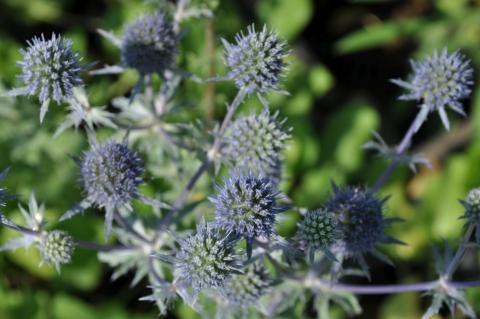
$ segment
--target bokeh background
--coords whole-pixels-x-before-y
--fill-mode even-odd
[[[399,168],[382,192],[393,195],[388,203],[388,214],[407,220],[389,230],[392,235],[408,243],[406,247],[390,247],[384,250],[395,262],[396,268],[371,260],[373,283],[413,282],[434,279],[431,248],[446,239],[456,244],[462,232],[462,208],[458,201],[469,189],[480,185],[480,91],[478,87],[480,60],[480,0],[463,0],[214,0],[208,1],[216,15],[214,20],[193,20],[185,24],[186,32],[179,61],[182,68],[203,77],[224,73],[220,36],[231,40],[234,33],[252,23],[271,26],[290,42],[293,50],[290,69],[284,83],[291,96],[271,96],[272,106],[289,119],[294,138],[286,154],[286,178],[282,188],[299,206],[313,208],[320,206],[331,190],[330,181],[342,184],[371,185],[388,163],[360,146],[372,138],[372,131],[378,131],[389,144],[397,144],[417,112],[415,104],[396,100],[401,92],[388,79],[408,76],[410,58],[420,58],[436,49],[460,50],[470,58],[477,72],[473,97],[465,103],[469,115],[466,119],[450,113],[453,127],[449,133],[445,131],[436,115],[432,115],[414,140],[413,151],[423,153],[433,164],[432,169],[420,168],[415,176],[407,167]],[[57,318],[80,319],[157,318],[156,306],[137,300],[149,292],[144,283],[129,289],[130,277],[110,282],[111,270],[96,259],[96,253],[77,249],[73,264],[64,267],[59,277],[51,267],[38,268],[39,256],[34,249],[0,254],[0,318],[31,319]],[[48,218],[53,221],[81,197],[76,166],[68,155],[79,155],[87,145],[83,134],[70,131],[53,140],[52,134],[65,115],[63,107],[53,106],[44,125],[38,123],[39,107],[35,100],[0,98],[0,168],[10,167],[11,171],[4,184],[24,204],[33,190],[46,205]],[[119,52],[94,31],[98,28],[111,30],[120,35],[123,25],[147,10],[150,6],[139,0],[0,0],[0,91],[15,86],[19,70],[15,63],[21,56],[19,49],[34,35],[59,32],[72,39],[86,62],[98,61],[100,65],[118,63]],[[413,293],[390,296],[360,297],[364,313],[354,318],[419,318],[430,300]],[[231,83],[202,85],[185,83],[181,92],[192,104],[196,115],[208,119],[222,118],[224,105],[236,91]],[[92,105],[108,105],[112,98],[128,94],[137,79],[134,73],[128,72],[120,76],[85,77]],[[103,222],[101,215],[85,214],[81,219],[59,225],[79,238],[102,242]],[[458,279],[478,279],[480,275],[478,254],[469,251],[457,275]],[[197,318],[195,314],[179,302],[170,314],[170,318]],[[285,234],[294,233],[297,216],[291,212],[284,218],[280,231]],[[468,290],[468,298],[480,313],[480,289]],[[19,214],[16,203],[10,202],[4,211],[15,221]],[[12,232],[0,228],[0,244],[16,235]],[[307,309],[301,314],[292,312],[284,318],[317,316]],[[342,311],[335,311],[333,318],[344,318]],[[256,102],[251,100],[244,108],[255,107]]]

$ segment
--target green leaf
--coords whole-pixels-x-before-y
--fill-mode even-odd
[[[257,2],[256,12],[264,22],[270,27],[278,31],[281,35],[287,39],[293,39],[301,32],[311,19],[313,11],[313,4],[311,0],[263,0]]]

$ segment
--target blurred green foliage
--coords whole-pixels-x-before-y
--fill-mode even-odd
[[[342,57],[366,58],[373,51],[386,57],[375,64],[394,63],[385,78],[404,76],[408,58],[420,57],[435,48],[461,49],[471,58],[476,69],[480,67],[480,2],[464,0],[354,1],[338,4],[333,1],[287,0],[230,1],[222,0],[215,5],[214,48],[208,46],[208,20],[193,20],[185,25],[187,31],[182,46],[181,67],[204,78],[212,75],[208,61],[213,59],[215,74],[225,74],[219,37],[231,39],[234,33],[253,21],[258,25],[265,23],[274,28],[293,45],[289,75],[284,82],[291,96],[270,96],[272,105],[289,118],[294,137],[286,155],[285,181],[282,187],[298,206],[313,208],[320,206],[329,193],[331,179],[338,183],[371,184],[388,163],[360,149],[371,137],[371,131],[379,130],[389,143],[397,143],[407,122],[413,118],[414,105],[396,101],[397,91],[386,81],[372,91],[353,89],[344,79],[350,71],[337,66]],[[406,168],[400,168],[383,192],[391,195],[388,215],[404,218],[406,222],[391,229],[392,236],[407,242],[409,246],[389,248],[388,253],[399,267],[395,270],[383,265],[373,265],[373,279],[379,277],[386,282],[411,282],[430,279],[432,275],[431,246],[440,239],[457,240],[462,231],[462,223],[457,220],[463,210],[456,200],[463,197],[468,189],[480,185],[480,89],[469,102],[469,119],[456,119],[453,131],[447,135],[433,115],[424,131],[414,142],[434,163],[433,170],[421,169],[416,177]],[[109,269],[97,261],[96,254],[78,249],[72,264],[65,267],[59,277],[51,268],[38,268],[39,256],[34,250],[22,250],[0,255],[0,318],[10,319],[57,318],[81,319],[86,318],[153,318],[157,317],[155,307],[136,300],[149,292],[143,286],[129,290],[127,280],[109,284]],[[33,190],[38,198],[46,203],[49,220],[54,221],[79,198],[77,167],[69,155],[79,156],[87,144],[82,134],[70,131],[55,139],[51,137],[66,111],[55,106],[42,127],[38,122],[38,107],[34,100],[0,98],[0,168],[12,168],[5,185],[24,203]],[[118,51],[94,32],[98,27],[120,34],[123,24],[153,6],[140,1],[122,0],[75,1],[71,0],[2,0],[0,7],[0,90],[14,85],[20,49],[31,36],[41,33],[61,32],[74,40],[74,45],[87,62],[97,61],[101,64],[115,64],[119,58]],[[377,299],[361,298],[365,312],[362,318],[416,318],[420,316],[423,303],[417,294],[404,294]],[[196,115],[222,117],[225,103],[232,98],[235,89],[231,83],[216,84],[213,108],[205,92],[205,85],[188,82],[182,86],[183,98],[193,103]],[[128,72],[118,77],[86,78],[91,105],[106,105],[114,97],[127,94],[138,78],[134,73]],[[76,237],[97,241],[102,241],[103,220],[93,214],[86,214],[74,222],[60,225]],[[285,234],[294,233],[298,216],[290,214],[285,217],[280,231]],[[196,314],[180,303],[171,314],[183,318],[197,318]],[[472,257],[469,264],[462,268],[466,276],[478,273],[478,259]],[[468,295],[475,308],[480,311],[480,291],[471,290]],[[304,309],[294,309],[283,318],[303,318]],[[5,211],[14,220],[20,213],[11,202]],[[0,228],[0,242],[5,242],[15,234]],[[240,111],[260,107],[252,98]],[[345,317],[342,312],[334,310],[335,318]],[[448,136],[455,142],[446,146]],[[384,89],[391,94],[385,98]]]

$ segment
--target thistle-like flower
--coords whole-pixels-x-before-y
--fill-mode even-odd
[[[278,112],[272,114],[266,109],[259,114],[255,114],[241,117],[233,122],[225,137],[225,146],[221,150],[228,162],[232,163],[236,168],[251,171],[257,174],[263,173],[268,176],[273,175],[278,171],[278,164],[283,159],[282,152],[286,146],[286,142],[290,137],[289,130],[284,128],[285,119],[281,120],[278,119]]]
[[[248,94],[256,92],[265,94],[268,90],[279,91],[278,85],[286,67],[284,59],[288,54],[287,44],[279,38],[275,32],[268,31],[265,25],[260,33],[256,31],[253,25],[248,27],[246,36],[241,32],[235,36],[235,44],[228,43],[225,39],[223,42],[225,49],[225,61],[227,66],[230,70],[227,76],[227,79],[234,80],[238,89],[245,89]]]
[[[470,190],[467,196],[464,200],[460,200],[461,204],[464,206],[465,210],[464,214],[461,218],[466,220],[467,225],[476,225],[476,239],[479,244],[480,242],[480,188],[476,188],[471,190]]]
[[[273,282],[264,266],[257,262],[244,269],[244,273],[231,276],[220,290],[221,294],[228,303],[244,308],[247,308],[258,303],[259,299],[270,291]]]
[[[445,47],[440,54],[435,50],[432,55],[420,61],[411,61],[413,72],[411,79],[409,82],[398,79],[392,80],[392,82],[408,90],[407,94],[400,96],[400,99],[421,101],[422,115],[420,120],[423,122],[428,114],[435,111],[439,113],[444,126],[448,130],[450,126],[447,114],[445,108],[448,106],[454,111],[462,115],[466,115],[460,101],[470,96],[473,76],[473,70],[470,65],[470,61],[457,51],[449,54]]]
[[[23,60],[17,63],[22,67],[22,75],[19,77],[25,86],[23,88],[15,89],[7,93],[7,95],[25,95],[38,97],[41,104],[40,121],[43,121],[44,116],[48,110],[49,101],[53,99],[57,104],[67,100],[73,96],[73,87],[83,85],[80,75],[82,68],[80,64],[80,58],[78,53],[73,51],[71,41],[53,33],[51,39],[46,40],[42,33],[40,38],[36,37],[27,42],[29,46],[26,50],[22,49]]]
[[[299,226],[297,237],[301,243],[305,245],[306,251],[311,262],[313,262],[315,251],[322,251],[329,257],[335,261],[335,258],[330,249],[337,241],[341,240],[343,235],[340,227],[340,223],[336,214],[325,209],[317,209],[312,211],[308,211]]]
[[[136,69],[139,73],[143,75],[155,73],[161,74],[175,62],[177,47],[177,38],[169,21],[160,12],[153,15],[145,15],[126,26],[123,38],[121,44],[121,49],[122,63],[127,66]]]
[[[84,159],[81,164],[81,170],[83,186],[89,200],[99,207],[106,207],[121,206],[130,203],[132,199],[137,193],[137,188],[142,182],[141,174],[143,173],[143,169],[141,165],[141,160],[136,152],[130,150],[126,144],[110,141],[102,145],[93,145],[89,151],[85,153]]]
[[[72,237],[65,232],[57,230],[47,232],[42,235],[40,242],[40,250],[42,258],[41,264],[45,263],[45,262],[55,266],[58,272],[60,272],[60,265],[70,263],[74,250],[74,242]]]
[[[286,210],[286,207],[278,205],[277,200],[281,198],[280,192],[276,190],[271,181],[267,178],[250,173],[234,172],[224,180],[224,185],[216,187],[217,195],[208,199],[214,204],[216,216],[212,223],[218,227],[230,233],[244,237],[251,243],[252,239],[256,237],[268,238],[272,233],[275,225],[276,215]]]
[[[338,188],[334,183],[333,188],[333,193],[327,201],[326,208],[329,212],[335,213],[342,233],[342,239],[337,247],[341,247],[344,256],[355,258],[366,271],[367,269],[363,255],[369,253],[382,260],[390,263],[387,257],[375,250],[377,244],[386,243],[396,243],[401,244],[402,242],[388,236],[384,232],[385,228],[392,223],[401,220],[394,218],[384,219],[384,205],[388,198],[378,199],[372,192],[355,187]]]
[[[222,235],[217,228],[202,221],[197,227],[195,235],[191,235],[186,238],[179,241],[180,246],[174,259],[175,274],[175,281],[185,283],[191,286],[195,294],[206,288],[219,288],[223,286],[227,278],[236,273],[240,273],[240,265],[237,257],[234,251],[234,243],[229,236]]]

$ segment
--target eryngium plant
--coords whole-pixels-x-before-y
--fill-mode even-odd
[[[60,265],[70,263],[74,250],[74,242],[72,237],[67,233],[63,231],[58,230],[55,230],[44,233],[41,237],[39,246],[42,257],[42,263],[48,263],[52,265],[60,272]]]
[[[251,173],[237,172],[233,172],[229,177],[224,180],[224,185],[216,187],[217,195],[209,198],[213,204],[215,209],[215,216],[213,224],[229,233],[246,238],[249,243],[256,237],[268,238],[273,233],[277,214],[285,211],[286,207],[279,204],[278,201],[282,197],[280,193],[268,178]]]
[[[198,294],[203,288],[218,288],[223,286],[227,278],[236,273],[240,273],[240,263],[234,249],[234,242],[228,234],[222,234],[213,226],[202,221],[197,227],[195,234],[179,240],[179,249],[174,257],[175,281],[192,287],[195,294]]]
[[[370,253],[382,259],[386,259],[375,249],[378,244],[401,243],[385,234],[385,228],[398,219],[386,219],[384,216],[384,206],[388,198],[379,198],[371,192],[357,187],[348,187],[340,188],[333,183],[333,192],[327,201],[326,205],[326,209],[335,214],[338,229],[342,234],[337,242],[339,259],[343,257],[352,257],[359,261],[360,265],[365,268],[364,254]]]
[[[261,31],[256,31],[254,25],[248,27],[246,36],[242,31],[235,36],[235,45],[223,40],[225,50],[225,60],[226,64],[230,70],[227,76],[227,78],[235,81],[237,88],[245,90],[249,94],[254,92],[265,93],[270,90],[276,91],[280,91],[279,85],[283,72],[287,65],[284,59],[289,53],[285,42],[279,38],[277,33],[268,30],[265,25]]]
[[[136,70],[143,75],[154,73],[162,74],[167,69],[172,66],[175,61],[177,48],[177,37],[173,30],[173,26],[162,13],[151,14],[145,15],[126,26],[121,44],[121,55],[123,64]]]
[[[397,79],[391,81],[410,92],[399,97],[400,99],[407,100],[415,100],[421,103],[420,107],[424,110],[425,116],[429,113],[436,111],[438,112],[445,127],[448,130],[450,126],[447,114],[445,108],[448,107],[465,117],[465,113],[461,101],[469,97],[471,93],[473,70],[470,65],[470,61],[457,51],[449,54],[445,47],[440,54],[435,50],[432,55],[420,61],[411,61],[411,65],[413,73],[409,82]]]
[[[269,274],[264,265],[259,262],[256,262],[246,268],[242,274],[233,275],[227,279],[223,286],[220,290],[221,294],[227,303],[238,307],[245,308],[251,307],[259,302],[261,297],[265,296],[270,290],[272,288],[273,282]]]
[[[276,176],[279,164],[283,159],[282,154],[290,137],[289,130],[284,128],[285,119],[282,120],[278,119],[278,112],[272,114],[267,108],[259,114],[252,114],[248,116],[243,116],[234,121],[227,133],[222,151],[227,161],[233,164],[233,166],[246,171],[251,171],[260,174],[264,173],[268,176]]]
[[[436,280],[411,284],[363,285],[344,283],[346,275],[369,275],[366,255],[371,254],[386,262],[391,261],[375,249],[381,243],[401,243],[384,232],[396,219],[386,217],[386,197],[379,194],[398,164],[427,163],[417,157],[405,161],[414,136],[430,113],[438,112],[445,126],[450,127],[445,108],[464,114],[462,102],[470,96],[473,76],[470,62],[457,51],[451,54],[444,50],[420,62],[412,62],[413,74],[409,81],[393,80],[409,92],[401,98],[418,101],[419,111],[397,148],[389,148],[379,134],[370,146],[385,155],[390,164],[369,187],[334,186],[333,192],[320,208],[300,207],[279,190],[283,155],[291,133],[280,112],[271,112],[266,94],[279,91],[286,66],[287,44],[265,26],[260,32],[250,25],[245,33],[238,33],[233,44],[223,41],[228,74],[224,77],[237,91],[222,121],[214,125],[182,123],[184,117],[202,122],[198,112],[185,116],[192,108],[184,108],[185,94],[178,100],[176,93],[192,86],[183,83],[198,77],[176,67],[178,48],[185,33],[181,26],[188,17],[213,17],[200,0],[161,1],[157,13],[145,15],[124,27],[124,37],[118,38],[108,31],[98,31],[121,50],[121,62],[91,72],[95,74],[120,74],[128,67],[136,69],[140,76],[129,97],[117,98],[105,108],[93,107],[88,100],[88,86],[81,92],[73,87],[82,85],[80,59],[69,40],[54,34],[51,39],[35,37],[23,53],[21,80],[25,87],[11,91],[9,95],[34,95],[42,104],[41,119],[46,112],[49,100],[67,104],[68,113],[58,132],[74,128],[83,130],[91,146],[78,160],[84,199],[61,217],[62,221],[91,208],[105,213],[105,235],[107,239],[115,222],[114,241],[110,244],[75,239],[61,230],[46,230],[45,210],[32,193],[27,207],[18,205],[25,222],[21,225],[8,218],[4,208],[7,193],[0,187],[0,224],[20,234],[0,246],[1,251],[34,246],[40,250],[43,263],[58,267],[70,262],[74,247],[100,251],[99,259],[114,268],[113,279],[132,272],[134,285],[145,284],[151,294],[140,299],[155,302],[162,315],[168,315],[168,309],[178,297],[206,318],[241,314],[273,318],[304,310],[327,319],[330,304],[337,303],[350,315],[361,312],[355,294],[385,294],[414,291],[422,291],[432,295],[432,306],[426,311],[425,318],[439,312],[443,304],[452,310],[458,308],[472,318],[476,315],[464,297],[463,289],[480,286],[478,281],[461,282],[452,280],[475,232],[480,239],[480,191],[473,189],[462,202],[465,208],[465,234],[456,252],[448,248],[438,263]],[[255,92],[264,108],[263,112],[237,116],[237,110]],[[300,217],[304,214],[294,237],[283,223]],[[144,184],[154,198],[140,195],[139,187]],[[99,145],[98,131],[103,137],[110,134],[108,142]],[[133,198],[147,204],[149,208],[138,206]],[[153,183],[142,175],[155,177],[159,182]],[[189,233],[196,220],[196,234]],[[134,149],[140,150],[145,166]],[[123,136],[123,142],[114,142]]]
[[[320,251],[324,253],[333,260],[337,259],[329,249],[342,238],[343,234],[340,228],[340,222],[338,217],[334,212],[321,208],[315,210],[306,212],[303,221],[299,224],[299,228],[297,233],[297,237],[306,251],[307,255],[312,263],[314,262],[315,251]]]
[[[40,121],[42,121],[48,109],[49,100],[53,100],[59,104],[72,97],[74,87],[84,84],[80,77],[81,68],[79,54],[72,50],[72,44],[71,40],[64,38],[59,35],[52,33],[51,39],[46,40],[43,34],[39,37],[35,37],[26,43],[29,45],[27,49],[20,49],[24,59],[18,63],[22,69],[22,73],[19,77],[25,86],[11,91],[6,94],[15,95],[23,95],[34,96],[38,98],[42,106],[40,114]]]

